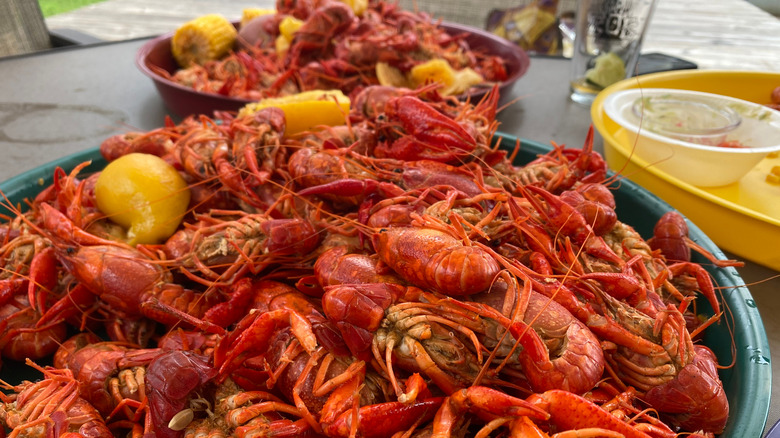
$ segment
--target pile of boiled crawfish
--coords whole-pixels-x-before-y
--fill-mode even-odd
[[[230,112],[190,118],[147,132],[131,132],[106,139],[100,150],[108,162],[129,153],[155,154],[171,164],[188,180],[192,208],[175,234],[163,243],[130,246],[115,238],[117,226],[94,206],[94,174],[56,169],[53,183],[2,226],[0,309],[0,348],[5,361],[23,361],[43,374],[38,382],[2,383],[0,421],[10,436],[256,437],[261,436],[395,437],[588,435],[637,437],[712,436],[723,431],[729,410],[714,353],[696,340],[722,314],[711,278],[701,265],[690,261],[691,251],[704,251],[688,238],[686,223],[678,213],[666,213],[648,241],[617,218],[606,163],[592,148],[592,130],[581,150],[558,145],[524,166],[512,164],[516,151],[495,145],[497,90],[476,104],[438,96],[434,91],[367,86],[352,103],[348,124],[286,136],[284,112],[272,106],[241,118]],[[701,294],[715,311],[711,318],[697,314],[695,297]],[[739,263],[712,259],[717,266]]]
[[[377,63],[383,63],[401,72],[407,72],[414,66],[433,59],[444,59],[455,71],[470,67],[484,79],[483,87],[506,80],[509,74],[502,58],[470,47],[465,38],[465,33],[450,35],[440,23],[424,13],[402,10],[397,3],[380,0],[370,0],[366,11],[358,17],[345,2],[337,0],[316,0],[298,1],[278,0],[276,4],[276,13],[257,18],[246,33],[239,33],[239,47],[224,58],[180,69],[172,74],[162,68],[155,69],[158,74],[179,84],[199,91],[252,100],[285,96],[309,90],[338,89],[348,95],[365,86],[381,84],[377,74]],[[286,17],[294,17],[304,22],[292,41],[289,49],[282,53],[277,52],[273,43],[280,33],[279,24]]]

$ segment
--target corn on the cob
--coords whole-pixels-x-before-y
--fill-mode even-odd
[[[360,16],[365,12],[368,7],[368,0],[340,0],[349,6],[353,11],[355,15]]]
[[[173,57],[181,67],[188,67],[193,63],[203,65],[206,61],[218,59],[231,50],[236,39],[237,31],[230,21],[218,14],[208,14],[192,20],[179,27],[174,34],[171,45]]]
[[[253,19],[265,15],[274,14],[277,12],[273,9],[261,8],[247,8],[242,11],[242,16],[241,20],[240,25],[243,26]]]

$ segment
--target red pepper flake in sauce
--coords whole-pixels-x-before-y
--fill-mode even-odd
[[[715,145],[719,147],[730,148],[743,148],[747,147],[737,140],[725,140]]]

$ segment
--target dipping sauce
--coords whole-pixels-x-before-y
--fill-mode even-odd
[[[637,98],[632,107],[633,114],[640,120],[641,128],[672,138],[696,144],[711,146],[736,147],[745,147],[726,140],[728,134],[740,125],[742,119],[740,115],[731,108],[702,99],[664,95]]]

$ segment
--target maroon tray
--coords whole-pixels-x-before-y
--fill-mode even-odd
[[[150,40],[140,48],[136,55],[136,65],[146,75],[152,79],[159,93],[167,107],[178,116],[183,117],[193,114],[202,114],[211,115],[215,111],[237,111],[252,100],[201,92],[166,79],[153,71],[152,65],[174,74],[178,67],[171,53],[171,41],[174,31]],[[498,56],[504,59],[509,77],[499,85],[500,93],[504,94],[516,81],[526,73],[530,63],[527,53],[520,47],[502,38],[483,30],[460,24],[444,22],[440,25],[451,35],[466,33],[466,40],[472,50]],[[462,98],[470,97],[475,102],[482,98],[490,89],[485,89],[472,92]]]

